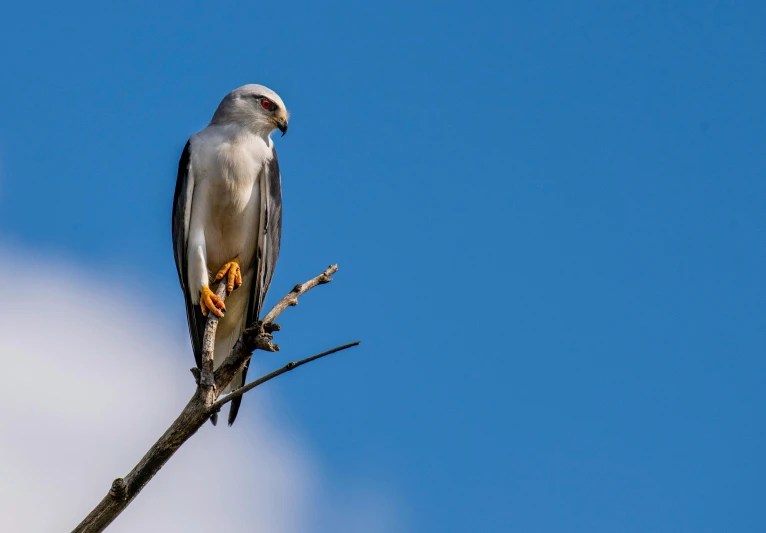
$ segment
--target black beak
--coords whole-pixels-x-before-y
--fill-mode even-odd
[[[288,127],[288,122],[286,121],[277,121],[277,125],[278,129],[282,132],[282,136],[283,136],[287,133]]]

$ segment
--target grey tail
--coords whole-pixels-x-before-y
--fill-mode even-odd
[[[232,426],[238,414],[242,400],[242,396],[240,396],[231,401],[231,404],[228,417],[228,426]]]
[[[232,426],[237,416],[242,402],[243,396],[239,396],[231,401],[231,404],[228,417],[228,425]],[[246,378],[250,362],[250,360],[248,360],[243,369],[241,373],[241,381],[239,387],[243,386],[247,383]]]

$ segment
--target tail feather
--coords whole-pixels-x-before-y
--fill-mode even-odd
[[[235,399],[229,404],[231,405],[228,417],[228,426],[232,426],[238,414],[241,404],[242,398],[241,396]]]
[[[214,366],[219,366],[229,354],[245,328],[247,315],[244,311],[244,307],[248,305],[248,300],[245,296],[249,294],[248,281],[229,297],[226,302],[230,319],[235,322],[228,322],[226,316],[219,324],[219,329],[216,337],[214,359]],[[247,365],[242,372],[234,377],[221,393],[224,394],[232,391],[244,385],[247,371]],[[229,427],[234,423],[242,403],[242,396],[230,402],[228,421]],[[241,319],[237,320],[233,317],[240,316],[241,310]]]
[[[236,398],[230,402],[230,408],[228,418],[228,425],[232,426],[238,414],[243,397],[241,396]],[[233,390],[242,386],[245,384],[245,379],[249,362],[248,363],[240,374],[234,377],[234,378],[230,384],[231,389]]]

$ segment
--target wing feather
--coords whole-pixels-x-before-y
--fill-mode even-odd
[[[282,223],[281,175],[276,150],[272,147],[272,157],[267,165],[264,165],[263,174],[259,179],[260,188],[261,208],[259,212],[260,219],[258,224],[255,269],[255,278],[251,285],[251,292],[247,310],[246,327],[253,325],[259,318],[265,298],[273,277],[280,248]],[[233,424],[241,404],[242,397],[232,400],[228,420],[229,425]],[[249,364],[242,370],[242,383],[244,385]]]
[[[206,322],[199,306],[193,304],[189,290],[187,245],[194,187],[194,179],[191,161],[192,148],[190,139],[186,144],[179,161],[177,179],[174,197],[172,220],[172,236],[174,251],[174,257],[180,284],[184,294],[187,316],[188,327],[197,367],[201,366],[202,341]]]

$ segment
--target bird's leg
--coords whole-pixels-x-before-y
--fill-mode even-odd
[[[227,284],[226,284],[228,293],[230,293],[236,288],[240,287],[242,284],[242,279],[240,266],[237,259],[228,262],[220,269],[215,278],[216,281],[222,280],[224,276],[227,276]]]
[[[211,310],[215,316],[221,318],[225,309],[224,303],[216,294],[212,292],[208,286],[203,285],[201,290],[200,301],[200,305],[203,316],[207,316]]]

